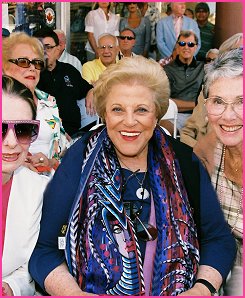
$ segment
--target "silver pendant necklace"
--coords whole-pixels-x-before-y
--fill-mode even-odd
[[[144,184],[147,172],[147,170],[146,170],[143,178],[141,182],[135,173],[135,176],[140,186],[141,187],[136,190],[136,195],[138,199],[140,199],[144,200],[149,198],[149,193],[147,189],[143,187],[143,183]]]

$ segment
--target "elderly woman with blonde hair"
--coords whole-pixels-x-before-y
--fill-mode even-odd
[[[164,133],[158,122],[167,110],[170,91],[167,76],[158,63],[139,56],[132,58],[125,58],[107,68],[97,81],[94,91],[96,111],[105,124],[94,131],[89,132],[69,148],[45,193],[40,233],[37,245],[31,258],[29,269],[34,279],[51,295],[85,296],[98,295],[141,296],[200,295],[205,296],[214,294],[228,274],[235,256],[235,244],[221,210],[207,173],[189,148]],[[57,240],[60,235],[60,240],[57,248]]]
[[[60,162],[62,151],[65,149],[67,142],[65,134],[59,115],[59,111],[54,97],[40,90],[36,87],[39,81],[41,71],[45,68],[44,51],[42,44],[37,38],[31,37],[21,31],[17,33],[13,33],[7,38],[3,40],[2,47],[2,61],[3,73],[18,80],[30,89],[33,95],[34,100],[37,107],[37,119],[40,120],[40,132],[37,141],[29,147],[29,151],[32,155],[28,155],[26,165],[33,170],[36,171],[48,174],[57,168]]]

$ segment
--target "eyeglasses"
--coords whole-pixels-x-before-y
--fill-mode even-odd
[[[184,47],[187,43],[188,47],[192,47],[191,48],[195,46],[196,45],[198,45],[192,42],[188,42],[180,41],[178,42],[179,46]]]
[[[143,204],[139,209],[134,203],[130,202],[124,202],[124,207],[127,214],[130,218],[133,221],[136,233],[137,236],[139,240],[148,241],[152,241],[156,239],[157,237],[157,228],[153,226],[150,224],[142,222],[139,216],[141,213],[143,209]]]
[[[53,48],[57,47],[57,45],[51,46],[53,45],[45,44],[43,45],[45,50],[47,51],[51,51]]]
[[[38,120],[6,120],[2,121],[2,141],[4,140],[7,135],[9,130],[12,129],[15,135],[17,142],[23,144],[29,144],[33,142],[37,139],[39,130],[40,121]]]
[[[228,105],[231,105],[233,109],[233,110],[236,114],[241,115],[243,112],[243,96],[238,96],[234,102],[228,102],[223,99],[223,98],[216,96],[212,97],[210,97],[206,99],[205,100],[205,104],[207,111],[208,114],[217,116],[222,114],[226,109]]]
[[[111,50],[116,46],[112,45],[105,45],[97,47],[102,50],[109,49],[107,50]]]
[[[16,59],[9,59],[8,61],[15,64],[20,67],[25,68],[29,68],[31,64],[33,64],[36,70],[42,70],[44,67],[44,61],[40,59],[36,59],[30,60],[27,58],[18,58]]]
[[[135,37],[127,36],[118,36],[119,39],[123,40],[128,39],[126,40],[130,40],[130,41],[135,39]]]

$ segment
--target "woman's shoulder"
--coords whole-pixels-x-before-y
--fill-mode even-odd
[[[217,143],[218,141],[216,135],[214,131],[211,131],[199,139],[193,149],[194,152],[202,162],[206,168],[207,168],[209,173],[211,173],[214,165],[214,156],[215,148],[217,147]]]
[[[30,183],[32,185],[44,185],[44,186],[49,182],[50,178],[44,175],[41,175],[33,171],[26,167],[22,166],[15,171],[14,175],[14,179],[22,180],[25,182],[25,186],[26,185]]]
[[[68,148],[62,161],[63,163],[64,157],[66,160],[68,156],[73,159],[83,158],[82,157],[82,153],[87,145],[89,137],[91,136],[92,132],[92,130],[81,135],[79,135],[71,141],[67,147]]]
[[[43,199],[43,194],[50,180],[50,178],[46,176],[37,174],[38,173],[34,172],[27,168],[22,166],[17,169],[14,173],[12,185],[11,190],[11,202],[17,207],[16,199],[22,201],[17,204],[25,204],[25,208],[31,212],[36,209],[41,207]]]

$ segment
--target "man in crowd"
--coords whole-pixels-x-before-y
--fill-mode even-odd
[[[116,36],[106,33],[101,35],[98,39],[98,46],[97,44],[98,50],[99,58],[85,63],[82,68],[82,75],[84,79],[91,84],[94,84],[98,79],[100,74],[110,65],[116,62],[117,56],[119,52],[118,40]],[[91,116],[96,114],[93,104],[93,95],[92,90],[87,94],[86,101],[86,113]]]
[[[92,87],[89,83],[82,78],[80,72],[73,66],[67,63],[59,62],[58,58],[60,54],[60,48],[58,36],[52,29],[44,28],[36,32],[34,36],[41,40],[45,49],[47,58],[47,67],[40,75],[40,80],[37,86],[40,90],[47,92],[55,97],[58,106],[61,119],[66,132],[71,136],[78,132],[81,126],[81,119],[80,110],[77,104],[77,100],[80,100],[85,97],[87,93]]]
[[[200,31],[196,22],[196,21],[185,16],[184,15],[186,7],[185,3],[177,2],[173,2],[175,3],[171,3],[172,13],[170,16],[161,19],[157,24],[156,34],[158,51],[159,49],[160,58],[170,57],[172,53],[178,37],[181,30],[192,30],[196,35],[199,41],[199,43],[196,49],[196,55],[201,46],[200,41]]]
[[[214,42],[214,25],[208,21],[210,10],[208,4],[203,2],[201,2],[196,5],[195,9],[196,19],[200,31],[201,41],[201,47],[197,55],[197,60],[204,61],[205,61],[206,53],[207,53],[209,49],[213,48]]]
[[[133,47],[135,44],[135,40],[136,36],[134,32],[131,29],[127,28],[126,28],[121,31],[119,37],[118,35],[119,48],[120,50],[118,54],[118,58],[119,60],[123,58],[124,57],[132,57],[136,56],[136,54],[132,52]]]
[[[168,64],[163,67],[169,79],[171,92],[171,97],[177,105],[178,109],[177,128],[180,130],[184,125],[187,118],[191,115],[202,87],[202,83],[204,74],[204,66],[203,62],[197,61],[194,57],[198,44],[198,39],[196,35],[193,31],[181,31],[177,41],[178,54],[175,60]]]
[[[82,76],[85,80],[91,84],[94,84],[98,79],[100,74],[111,64],[116,63],[116,58],[118,54],[119,50],[118,41],[117,37],[108,33],[105,33],[100,36],[98,40],[98,44],[97,46],[98,50],[99,58],[91,61],[86,62],[82,67]]]
[[[66,37],[64,31],[60,29],[57,29],[53,31],[57,34],[59,41],[59,46],[60,51],[58,59],[58,61],[71,64],[72,65],[73,65],[80,73],[82,69],[82,65],[79,59],[75,56],[67,52],[66,47]]]

